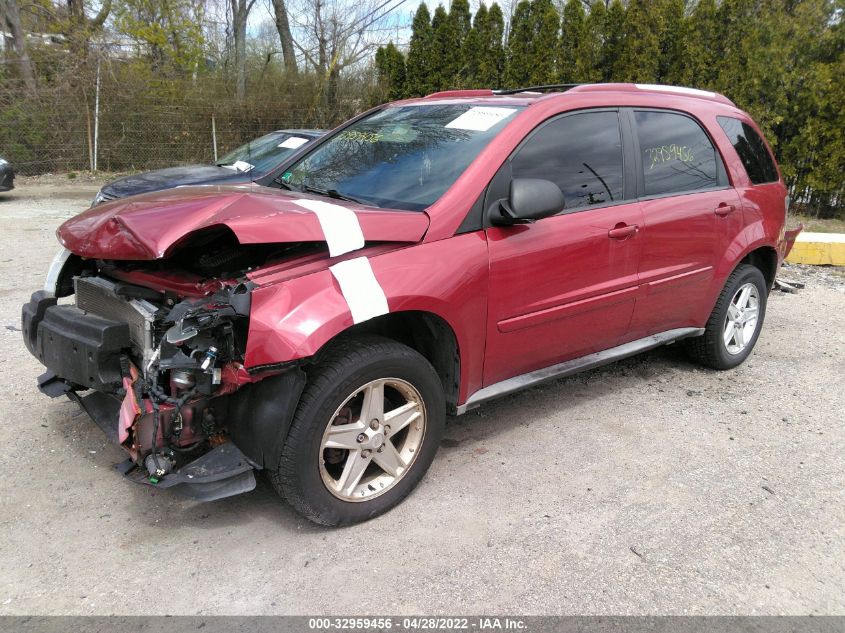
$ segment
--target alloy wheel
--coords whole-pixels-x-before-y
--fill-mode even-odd
[[[418,390],[408,382],[395,378],[385,378],[369,382],[350,394],[335,412],[328,424],[321,440],[319,463],[320,472],[324,485],[335,497],[352,502],[366,501],[386,492],[398,483],[410,469],[422,445],[426,428],[426,413],[423,400]]]
[[[723,332],[723,338],[726,350],[729,354],[736,355],[744,351],[753,338],[758,324],[760,305],[760,296],[757,286],[752,283],[745,283],[735,293],[729,304]]]

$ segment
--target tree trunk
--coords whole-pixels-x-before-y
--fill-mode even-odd
[[[340,69],[337,64],[333,64],[329,71],[327,80],[326,97],[326,102],[327,110],[332,118],[337,114],[338,108],[338,99],[340,72]]]
[[[67,0],[67,8],[68,18],[63,28],[63,33],[67,39],[68,45],[73,57],[78,63],[80,68],[87,66],[90,49],[90,43],[92,36],[103,28],[104,23],[111,11],[112,5],[112,0],[105,0],[100,4],[100,8],[95,17],[91,19],[86,16],[85,0]]]
[[[254,0],[231,0],[231,4],[234,32],[236,76],[236,97],[239,102],[245,100],[246,84],[246,29],[248,16],[254,2]]]
[[[2,17],[0,25],[4,25],[11,35],[11,43],[17,58],[17,64],[21,78],[30,93],[35,93],[36,89],[35,73],[32,62],[27,53],[26,49],[25,38],[21,24],[19,8],[17,0],[0,0],[0,13]]]
[[[298,71],[294,50],[293,40],[288,18],[288,14],[284,0],[273,0],[276,27],[280,38],[284,64],[286,71],[295,75]]]

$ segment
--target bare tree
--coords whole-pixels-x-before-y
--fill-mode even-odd
[[[285,0],[272,0],[276,27],[281,43],[284,64],[286,71],[295,74],[298,72],[297,64],[294,49],[294,44]]]
[[[236,74],[236,95],[238,101],[244,101],[246,90],[246,30],[248,17],[256,0],[230,0],[230,5],[232,13],[235,50]]]
[[[0,26],[5,26],[3,30],[8,32],[6,48],[14,50],[20,75],[28,91],[34,93],[36,89],[36,82],[33,64],[27,53],[24,33],[21,24],[20,12],[17,0],[0,0]]]
[[[296,6],[293,14],[296,18],[294,31],[298,36],[293,42],[304,57],[306,63],[315,69],[326,81],[326,97],[329,103],[334,103],[340,74],[344,69],[354,66],[366,58],[379,46],[386,42],[395,26],[391,21],[390,13],[406,0],[363,0],[359,2],[350,2],[346,0],[296,0]]]
[[[84,63],[87,58],[91,37],[102,28],[111,11],[112,5],[112,0],[103,0],[99,10],[93,18],[88,18],[85,5],[85,0],[67,0],[67,19],[63,29],[63,33],[67,39],[72,52]]]

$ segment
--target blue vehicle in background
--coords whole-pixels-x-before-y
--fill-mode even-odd
[[[15,174],[10,163],[0,156],[0,192],[8,191],[14,188],[14,182]]]
[[[324,134],[324,130],[289,129],[271,132],[239,147],[220,158],[214,165],[190,165],[161,169],[123,177],[103,186],[94,199],[92,206],[105,202],[138,194],[162,190],[179,186],[200,185],[232,185],[252,182],[268,174],[291,154]],[[2,191],[2,180],[0,180],[0,191]]]

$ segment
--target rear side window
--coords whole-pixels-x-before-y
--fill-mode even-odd
[[[773,160],[763,140],[752,126],[738,119],[730,117],[717,117],[718,121],[740,158],[752,183],[759,184],[779,181],[779,177]]]
[[[666,112],[636,111],[634,114],[644,176],[645,195],[656,195],[694,191],[718,186],[719,161],[712,143],[698,123],[684,115]]]
[[[511,161],[513,178],[537,178],[549,180],[556,183],[564,194],[567,210],[599,204],[606,204],[621,200],[623,196],[623,164],[622,143],[618,113],[614,111],[602,111],[568,115],[547,123],[529,138]]]

